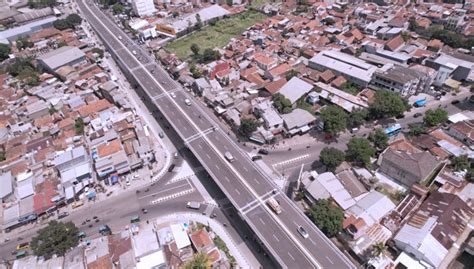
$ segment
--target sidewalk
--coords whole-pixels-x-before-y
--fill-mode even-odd
[[[155,223],[158,225],[168,222],[175,222],[180,223],[189,221],[193,221],[201,223],[205,225],[209,225],[213,232],[215,232],[226,244],[231,254],[235,258],[239,268],[260,268],[261,266],[248,247],[242,242],[241,244],[237,245],[228,233],[227,234],[226,228],[216,221],[200,214],[190,213],[177,213],[175,214],[169,215],[157,218]]]

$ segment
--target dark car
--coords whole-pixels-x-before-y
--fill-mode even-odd
[[[63,212],[58,215],[58,219],[61,219],[66,217],[70,214],[67,212]]]
[[[257,152],[260,154],[264,155],[268,155],[269,153],[269,151],[265,149],[261,149]]]
[[[460,101],[458,100],[454,100],[450,103],[453,105],[460,103]]]
[[[175,164],[171,164],[169,168],[168,167],[168,172],[172,172],[174,169],[175,168]]]
[[[442,95],[436,95],[435,99],[436,97],[436,100],[440,100],[442,97]]]
[[[416,118],[422,116],[422,113],[415,113],[414,116]]]
[[[258,155],[252,157],[252,161],[255,161],[263,159],[262,158],[262,156]]]

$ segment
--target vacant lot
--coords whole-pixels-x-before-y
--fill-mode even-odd
[[[229,18],[220,20],[215,23],[215,25],[210,25],[200,30],[180,39],[174,41],[166,45],[165,48],[169,51],[174,53],[181,59],[185,59],[191,55],[190,47],[194,43],[200,46],[201,52],[208,48],[224,47],[231,38],[239,35],[249,27],[258,22],[262,21],[267,17],[263,14],[255,11],[246,11],[244,12],[233,16]]]

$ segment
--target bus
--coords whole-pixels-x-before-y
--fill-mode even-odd
[[[398,124],[395,124],[389,127],[384,130],[385,132],[389,137],[392,136],[396,135],[400,133],[402,129],[400,124],[396,123]]]

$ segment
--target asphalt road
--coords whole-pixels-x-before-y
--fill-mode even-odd
[[[124,70],[130,72],[140,86],[136,91],[142,91],[143,99],[153,103],[169,122],[213,178],[239,212],[280,265],[286,268],[310,268],[314,267],[335,268],[354,268],[356,267],[322,234],[287,197],[278,191],[272,194],[275,187],[271,179],[250,161],[248,154],[242,151],[213,120],[209,118],[187,93],[137,45],[130,39],[106,16],[99,9],[96,5],[90,2],[78,1],[79,6],[83,14],[106,44],[110,52],[118,61]],[[285,212],[276,216],[264,203],[270,194],[276,196]],[[302,238],[296,230],[298,226],[303,226],[309,235],[308,239]],[[231,163],[227,162],[223,156],[226,151],[230,151],[236,160]],[[188,107],[185,103],[185,99],[189,99],[191,103]],[[176,97],[170,96],[173,91]]]

